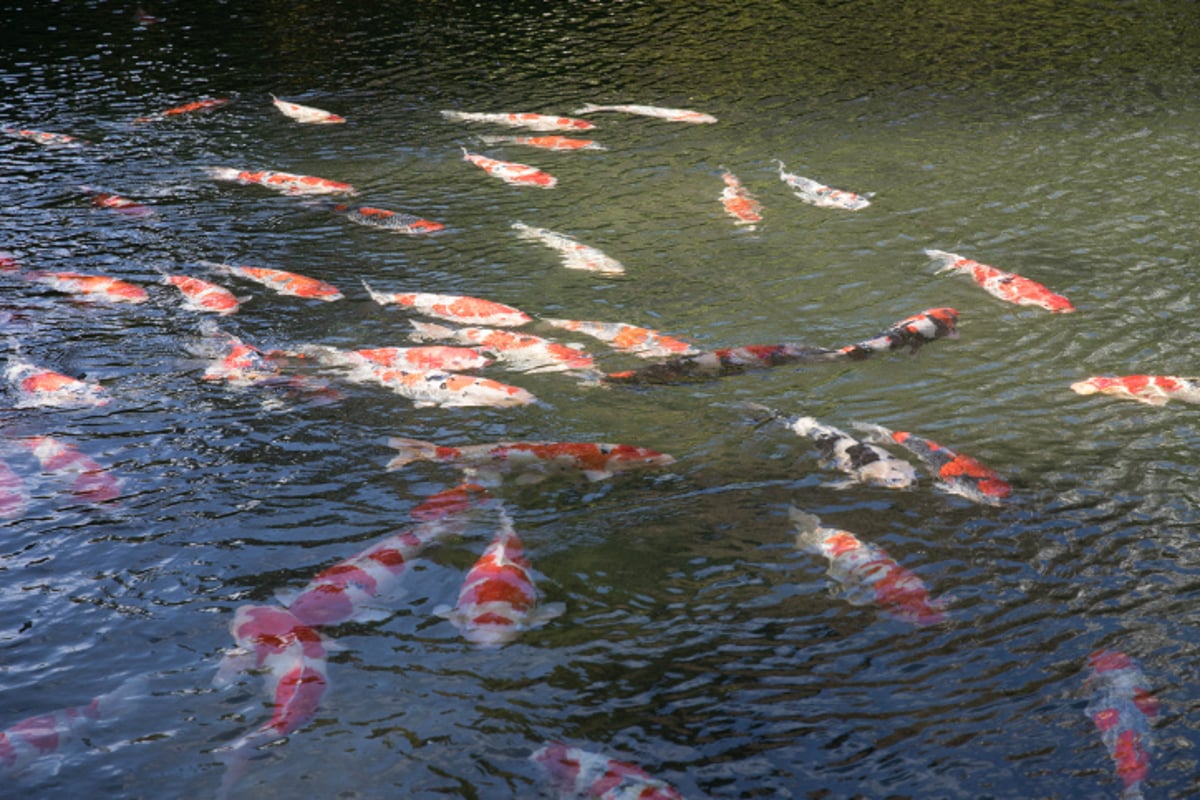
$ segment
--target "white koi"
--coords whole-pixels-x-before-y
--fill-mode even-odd
[[[597,272],[608,274],[624,274],[625,268],[621,263],[594,247],[583,244],[570,236],[545,229],[530,226],[520,222],[515,222],[510,226],[518,232],[520,238],[536,240],[561,254],[563,267],[570,269]]]
[[[294,120],[301,123],[318,124],[331,124],[346,123],[345,118],[319,108],[284,101],[271,94],[274,106],[285,115]]]
[[[578,114],[587,114],[599,112],[619,112],[663,119],[668,121],[692,123],[705,123],[709,124],[717,122],[717,118],[709,114],[686,109],[668,108],[649,105],[630,104],[620,105],[606,105],[587,104],[571,113]]]

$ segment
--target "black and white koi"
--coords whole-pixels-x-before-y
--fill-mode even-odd
[[[798,435],[812,440],[816,446],[824,465],[844,473],[849,477],[837,485],[860,483],[896,489],[909,489],[917,483],[917,475],[913,466],[877,446],[860,440],[840,429],[822,423],[810,416],[801,416],[785,421],[788,428]]]

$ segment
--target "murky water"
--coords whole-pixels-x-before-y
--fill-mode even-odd
[[[0,726],[87,701],[133,676],[147,675],[150,697],[61,750],[57,775],[24,779],[39,797],[215,796],[224,770],[217,751],[271,715],[257,676],[220,691],[211,685],[238,605],[265,602],[405,525],[414,506],[460,479],[450,465],[418,464],[386,472],[391,435],[459,445],[519,439],[629,442],[674,454],[674,467],[590,482],[567,479],[496,489],[524,541],[545,600],[565,603],[567,613],[498,650],[473,649],[434,609],[453,600],[496,525],[494,512],[424,553],[384,620],[333,626],[328,689],[313,720],[253,761],[234,797],[552,797],[529,753],[554,738],[640,764],[690,797],[1117,797],[1121,784],[1085,708],[1086,655],[1105,646],[1137,657],[1162,702],[1147,797],[1192,797],[1200,791],[1196,760],[1200,489],[1196,406],[1152,407],[1068,390],[1089,374],[1196,374],[1196,320],[1197,12],[1187,5],[1097,3],[1085,9],[932,10],[918,17],[888,3],[794,4],[259,4],[258,9],[145,7],[162,19],[141,25],[126,4],[98,2],[5,8],[0,122],[86,138],[88,148],[45,148],[11,136],[0,140],[1,244],[29,270],[107,273],[148,287],[151,301],[132,307],[80,303],[11,272],[0,274],[10,353],[102,384],[115,399],[97,410],[20,408],[7,386],[4,457],[29,488],[29,507],[3,524]],[[515,409],[424,409],[379,387],[335,383],[337,401],[206,381],[205,325],[160,278],[160,269],[215,279],[252,299],[218,326],[264,349],[315,342],[345,348],[407,344],[409,313],[373,303],[361,287],[480,295],[540,316],[621,321],[653,327],[708,348],[789,341],[840,347],[931,306],[958,308],[961,337],[855,364],[792,366],[673,386],[593,388],[558,374],[483,373],[533,391],[543,403]],[[746,407],[748,402],[846,427],[858,420],[916,432],[979,458],[1016,486],[1012,501],[992,509],[932,489],[835,488],[811,444]],[[818,558],[794,548],[790,504],[883,548],[949,601],[949,622],[920,629],[842,599]],[[719,117],[717,125],[687,125],[616,113],[591,114],[603,151],[547,152],[480,140],[510,130],[443,119],[439,110],[571,112],[589,101],[693,108]],[[438,235],[406,237],[354,225],[319,203],[208,179],[209,166],[308,173],[355,184],[361,202],[446,223]],[[1061,316],[999,302],[962,275],[934,275],[923,248],[951,250],[1038,280],[1072,299],[1079,312]],[[118,502],[82,504],[22,446],[33,435],[74,444],[123,483]],[[348,297],[325,305],[208,272],[204,260],[288,269],[335,283]],[[514,236],[513,221],[573,234],[625,264],[621,278],[564,270],[551,250]],[[777,159],[799,174],[875,195],[872,207],[854,214],[803,205],[779,179]],[[508,186],[460,159],[461,148],[542,167],[560,181],[550,190]],[[755,231],[736,226],[719,205],[722,167],[733,171],[765,207]],[[345,126],[300,126],[272,108],[269,93],[346,115]],[[227,108],[133,127],[130,119],[203,97],[233,97]],[[93,206],[81,185],[123,194],[155,210],[135,219]],[[594,351],[606,370],[640,365],[590,339],[536,328]]]

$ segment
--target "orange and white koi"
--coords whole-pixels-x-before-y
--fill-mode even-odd
[[[27,272],[24,277],[61,292],[75,295],[84,299],[115,303],[141,303],[149,300],[149,294],[140,286],[123,280],[107,276],[85,274],[68,271],[56,272]]]
[[[516,162],[503,161],[472,153],[463,148],[464,160],[468,161],[479,167],[489,174],[511,184],[538,186],[544,188],[550,188],[556,185],[557,179],[553,176],[534,167]]]
[[[396,470],[417,461],[431,461],[457,465],[473,479],[486,483],[496,483],[503,475],[515,475],[518,483],[537,482],[552,474],[567,473],[581,474],[591,481],[606,479],[617,473],[645,469],[666,467],[676,463],[673,456],[647,448],[623,444],[584,442],[510,442],[452,447],[410,438],[392,437],[387,444],[399,452],[387,465],[387,470]]]
[[[538,241],[561,254],[564,268],[612,274],[624,274],[625,268],[621,263],[594,247],[583,244],[570,236],[545,229],[530,226],[518,221],[511,225],[520,238]]]
[[[839,356],[854,360],[861,360],[880,353],[908,348],[910,353],[915,353],[927,343],[942,338],[956,338],[958,334],[957,326],[958,312],[951,307],[939,307],[925,310],[895,323],[886,330],[867,340],[840,348],[837,352]]]
[[[207,168],[207,172],[213,180],[239,183],[245,185],[258,185],[291,195],[335,194],[358,195],[357,190],[350,184],[320,177],[265,170],[252,171],[220,167]]]
[[[17,779],[28,777],[48,778],[57,774],[65,757],[65,751],[72,742],[81,738],[96,726],[105,724],[125,715],[146,692],[146,681],[142,675],[127,680],[111,692],[98,695],[85,705],[70,707],[24,719],[0,731],[0,770]]]
[[[208,366],[203,376],[205,380],[222,380],[234,386],[244,387],[284,381],[278,366],[272,359],[257,348],[228,333],[220,332],[226,342],[226,350]]]
[[[319,108],[284,101],[271,94],[272,101],[275,107],[286,116],[300,123],[321,124],[331,124],[346,123],[345,118]]]
[[[150,208],[143,204],[128,198],[115,194],[96,190],[86,186],[81,189],[92,196],[92,202],[95,207],[108,209],[126,216],[141,217],[152,216],[155,212]]]
[[[269,288],[282,295],[330,302],[343,299],[343,294],[335,287],[323,281],[293,272],[278,269],[203,262],[206,266],[253,281]]]
[[[284,352],[283,355],[296,355],[315,358],[318,363],[327,366],[353,368],[370,365],[419,371],[433,371],[440,370],[453,372],[484,368],[493,362],[477,349],[457,346],[439,346],[362,348],[350,351],[322,345],[302,345],[293,352]]]
[[[29,129],[7,127],[0,129],[4,134],[28,140],[44,146],[61,147],[76,147],[85,146],[91,143],[84,140],[64,134],[47,132]]]
[[[227,315],[237,312],[240,307],[240,301],[233,293],[221,286],[198,278],[177,274],[164,274],[163,280],[166,284],[174,286],[182,293],[185,307],[196,311]]]
[[[457,323],[490,325],[505,327],[517,327],[532,320],[529,315],[513,307],[477,297],[416,292],[389,294],[377,292],[363,280],[363,286],[374,301],[381,305],[395,304],[407,307],[425,315]]]
[[[512,369],[530,373],[539,372],[589,371],[594,369],[594,359],[578,345],[567,345],[529,334],[500,329],[474,328],[464,328],[452,329],[442,325],[410,321],[416,332],[412,337],[418,341],[441,340],[473,345],[493,355]]]
[[[595,127],[593,123],[587,120],[533,113],[506,113],[466,112],[450,110],[444,110],[440,113],[447,119],[455,121],[494,123],[511,127],[522,127],[537,131],[574,130],[587,130]]]
[[[960,454],[933,441],[908,432],[890,430],[880,425],[857,424],[858,428],[870,434],[872,440],[880,443],[891,442],[901,445],[922,460],[936,478],[935,487],[945,492],[962,496],[977,503],[997,505],[1011,496],[1012,486],[997,473],[970,456]]]
[[[4,461],[0,461],[0,518],[11,518],[19,516],[25,511],[29,501],[29,494],[21,477]]]
[[[1143,798],[1142,786],[1149,776],[1151,754],[1153,745],[1152,721],[1159,713],[1160,704],[1151,692],[1147,679],[1134,659],[1119,651],[1101,649],[1088,656],[1089,673],[1085,684],[1091,695],[1085,711],[1096,727],[1123,784],[1122,799]]]
[[[789,510],[789,516],[797,531],[796,544],[798,548],[821,555],[829,560],[828,573],[841,585],[846,600],[855,605],[875,604],[895,619],[923,626],[942,623],[947,619],[944,600],[931,598],[928,588],[918,576],[898,563],[880,548],[864,542],[850,532],[821,526],[821,519],[792,506]]]
[[[415,407],[510,407],[535,403],[538,399],[527,390],[491,379],[446,372],[414,371],[370,365],[356,369],[360,377],[372,380],[400,395],[414,401]]]
[[[808,178],[787,172],[783,161],[778,161],[781,180],[794,190],[793,194],[803,201],[814,206],[855,211],[868,207],[873,193],[858,194],[850,191],[835,189]]]
[[[717,118],[709,114],[686,109],[669,108],[638,104],[610,105],[585,104],[584,106],[570,113],[579,114],[589,114],[599,112],[619,112],[643,116],[647,116],[677,122],[710,124],[717,122]]]
[[[1135,400],[1149,405],[1160,406],[1172,399],[1190,403],[1200,403],[1200,378],[1193,377],[1189,378],[1173,376],[1135,374],[1122,376],[1094,376],[1082,381],[1071,384],[1070,388],[1079,395],[1087,395],[1099,393],[1116,397]]]
[[[523,545],[507,515],[502,512],[500,528],[491,543],[466,576],[454,608],[439,606],[434,613],[447,619],[459,629],[467,640],[482,647],[498,647],[511,642],[523,631],[538,627],[566,611],[563,603],[539,604],[537,590],[530,572],[530,564],[524,553]]]
[[[591,336],[612,345],[615,349],[644,358],[650,358],[664,356],[687,355],[699,352],[691,345],[678,339],[664,335],[655,330],[622,323],[562,319],[542,318],[543,322],[558,328]]]
[[[58,372],[38,366],[15,357],[10,357],[4,375],[17,392],[19,397],[16,408],[37,407],[82,408],[102,406],[111,401],[111,397],[101,385],[80,380]]]
[[[798,435],[811,439],[816,446],[823,465],[839,470],[849,477],[841,484],[861,483],[896,489],[908,489],[917,483],[916,471],[911,464],[870,443],[862,441],[835,427],[822,423],[810,416],[801,416],[786,421],[787,427]]]
[[[335,211],[344,213],[347,219],[361,225],[378,228],[392,232],[406,234],[417,234],[432,233],[445,229],[445,224],[424,219],[419,216],[366,206],[355,207],[339,204],[334,207]]]
[[[1053,313],[1068,313],[1076,310],[1068,298],[1053,292],[1043,285],[1027,278],[947,252],[933,249],[925,249],[924,253],[940,265],[938,273],[953,271],[969,274],[977,284],[990,294],[1002,300],[1018,305],[1029,305],[1042,308]]]
[[[607,150],[604,146],[593,140],[568,137],[557,135],[540,136],[483,136],[479,139],[487,144],[514,144],[542,149],[560,151],[587,150]]]
[[[70,492],[79,500],[92,503],[100,503],[114,500],[120,496],[120,482],[98,463],[67,442],[48,436],[36,436],[24,440],[23,444],[36,458],[44,471],[61,476],[74,476]]]
[[[639,766],[557,742],[550,742],[532,754],[531,759],[546,771],[561,800],[683,800],[683,795],[666,782],[653,777]]]
[[[191,102],[148,115],[134,119],[134,123],[142,123],[153,122],[177,116],[198,112],[210,111],[225,106],[230,102],[230,98],[212,98]]]
[[[756,198],[746,190],[737,177],[726,169],[722,175],[725,186],[720,197],[721,201],[726,212],[736,220],[738,225],[751,225],[761,221],[762,206]]]

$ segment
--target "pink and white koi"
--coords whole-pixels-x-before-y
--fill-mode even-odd
[[[761,212],[762,208],[761,203],[745,188],[734,174],[725,169],[722,175],[725,187],[719,197],[726,212],[737,221],[738,225],[749,225],[753,230],[753,225],[762,220]]]
[[[951,271],[969,274],[977,284],[990,294],[1004,301],[1018,305],[1028,305],[1042,308],[1053,313],[1068,313],[1076,310],[1068,298],[1053,292],[1043,285],[1027,278],[947,252],[933,249],[925,249],[925,254],[940,265],[937,273]]]
[[[111,401],[111,397],[101,385],[80,380],[49,369],[44,368],[15,357],[10,357],[5,372],[5,377],[18,393],[17,408],[39,407],[82,408],[102,406]]]
[[[407,307],[427,316],[463,324],[477,324],[507,327],[517,327],[532,320],[529,315],[513,307],[477,297],[416,292],[389,294],[377,292],[363,280],[363,286],[374,301],[381,305],[395,304]]]
[[[839,208],[844,210],[855,211],[868,207],[873,193],[859,194],[830,187],[811,179],[787,172],[783,161],[778,161],[781,180],[793,189],[795,196],[807,203],[815,206],[827,208]]]
[[[345,118],[322,109],[281,100],[271,93],[273,105],[286,116],[300,123],[319,124],[337,124],[346,122]]]
[[[120,497],[120,481],[109,473],[105,468],[70,444],[49,436],[36,436],[23,440],[23,444],[37,459],[43,471],[60,476],[73,476],[71,491],[79,500],[94,503],[103,503]]]
[[[574,118],[533,113],[508,113],[466,112],[450,110],[444,110],[440,112],[447,120],[470,122],[481,122],[526,128],[537,131],[559,131],[588,130],[596,126],[591,121]]]
[[[546,771],[561,800],[683,800],[683,795],[666,782],[654,777],[638,766],[558,742],[550,742],[532,754],[531,759]]]
[[[176,287],[182,294],[185,307],[194,311],[215,313],[222,316],[236,313],[240,307],[240,301],[233,293],[221,286],[198,278],[177,274],[164,274],[163,283]]]
[[[520,222],[515,222],[510,226],[518,232],[520,238],[538,241],[561,254],[563,266],[568,269],[589,271],[607,274],[624,274],[625,268],[621,263],[594,247],[582,243],[570,236],[545,229],[530,226]]]
[[[839,485],[860,483],[895,489],[909,489],[917,483],[917,475],[913,465],[872,444],[864,442],[833,426],[824,424],[810,416],[801,416],[786,421],[787,427],[798,435],[811,439],[815,444],[824,466],[839,470],[849,477]]]
[[[335,287],[328,283],[305,275],[279,269],[232,265],[209,262],[202,262],[208,267],[252,281],[271,289],[281,295],[320,300],[326,302],[331,302],[343,299],[344,295]]]
[[[267,170],[251,171],[220,167],[207,168],[208,175],[214,180],[239,183],[245,185],[258,185],[291,195],[337,194],[358,195],[357,190],[350,184],[319,177]]]
[[[539,604],[537,590],[530,572],[530,564],[524,554],[523,546],[507,515],[502,512],[501,526],[491,543],[466,576],[454,609],[442,605],[433,612],[447,619],[459,629],[467,640],[482,647],[498,647],[511,642],[523,631],[538,627],[566,611],[563,603]]]
[[[586,150],[607,150],[604,146],[593,140],[568,137],[557,135],[547,135],[545,136],[480,136],[480,140],[487,144],[514,144],[548,150],[561,151]]]
[[[403,234],[422,234],[438,232],[446,227],[443,223],[427,220],[415,215],[366,206],[355,207],[339,204],[334,207],[334,211],[345,213],[347,219],[357,224]]]
[[[496,483],[503,475],[515,475],[518,483],[537,482],[552,474],[568,473],[581,474],[591,481],[603,480],[621,472],[666,467],[676,463],[673,456],[647,448],[623,444],[584,442],[510,442],[452,447],[410,438],[392,437],[387,444],[399,452],[387,465],[387,470],[396,470],[414,462],[427,461],[455,464],[473,479],[486,483]]]
[[[460,328],[454,329],[438,324],[410,321],[416,331],[411,338],[417,341],[451,341],[474,346],[493,355],[499,360],[513,369],[525,372],[553,372],[576,371],[590,372],[594,370],[594,359],[579,345],[567,345],[529,334],[500,329],[474,328]]]
[[[457,407],[510,407],[535,403],[538,399],[527,390],[491,379],[446,372],[415,371],[372,365],[367,365],[356,369],[359,378],[372,380],[396,393],[413,401],[417,408],[437,406],[446,408]]]
[[[578,114],[589,114],[599,112],[619,112],[662,119],[669,121],[678,122],[709,124],[717,122],[717,118],[709,114],[686,109],[670,108],[636,104],[610,105],[587,104],[571,113]]]
[[[1129,800],[1143,797],[1142,786],[1149,776],[1151,752],[1153,746],[1152,721],[1159,713],[1159,701],[1152,694],[1146,677],[1134,659],[1119,651],[1100,649],[1088,657],[1089,674],[1084,685],[1092,694],[1085,710],[1099,732],[1123,785],[1122,798]]]
[[[879,548],[864,542],[850,532],[821,526],[819,518],[792,506],[789,510],[789,516],[797,531],[796,545],[800,549],[824,556],[830,563],[828,570],[831,577],[841,585],[846,600],[855,605],[875,604],[898,620],[923,626],[942,623],[947,619],[944,600],[931,598],[929,590],[919,577],[898,563]]]
[[[29,501],[29,494],[21,477],[5,461],[0,461],[0,518],[12,518],[17,517],[24,513]]]
[[[945,492],[962,496],[974,502],[991,505],[998,505],[1011,496],[1012,486],[993,470],[985,466],[972,457],[958,453],[933,441],[908,432],[890,430],[882,426],[858,423],[857,427],[870,435],[873,441],[884,443],[890,442],[899,444],[920,458],[936,478],[935,487]]]
[[[227,98],[212,98],[191,102],[135,119],[134,123],[142,123],[153,122],[177,116],[198,112],[210,111],[225,106],[231,101]]]
[[[558,328],[591,336],[612,345],[615,349],[644,358],[692,354],[700,352],[691,345],[678,339],[667,336],[655,330],[622,323],[562,319],[542,318],[543,322]]]
[[[59,147],[79,147],[89,145],[87,141],[68,135],[21,128],[5,127],[0,130],[4,134],[28,140],[44,146]]]
[[[417,371],[432,371],[441,370],[453,372],[484,368],[493,362],[476,348],[449,346],[392,347],[366,348],[350,351],[322,345],[302,345],[293,353],[285,351],[284,355],[297,355],[314,358],[318,363],[327,366],[353,368],[371,365]]]
[[[516,162],[503,161],[472,153],[463,148],[464,160],[468,161],[479,167],[492,176],[500,179],[509,184],[537,186],[544,188],[551,188],[556,185],[557,179],[553,176],[534,167]]]
[[[56,291],[75,295],[82,299],[102,301],[112,303],[127,303],[138,304],[148,300],[149,296],[145,289],[135,284],[119,279],[107,276],[85,274],[69,271],[24,273],[26,278],[47,286]]]
[[[1070,388],[1079,395],[1088,395],[1098,393],[1120,398],[1129,399],[1155,406],[1163,405],[1172,399],[1190,403],[1200,403],[1200,378],[1194,377],[1189,378],[1173,376],[1136,374],[1121,376],[1094,376],[1082,381],[1071,384]]]

